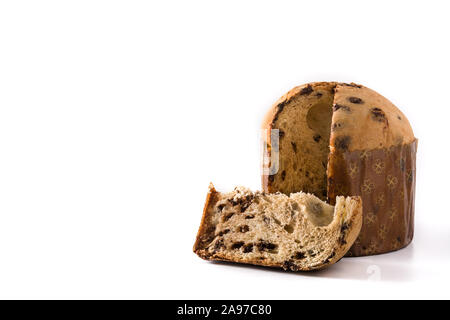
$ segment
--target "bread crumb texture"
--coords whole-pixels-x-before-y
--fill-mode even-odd
[[[227,193],[219,193],[211,185],[206,202],[204,212],[194,248],[194,252],[204,259],[211,260],[226,261],[282,268],[291,271],[306,271],[324,268],[336,262],[343,257],[356,239],[360,231],[362,223],[362,205],[360,197],[337,197],[335,206],[331,206],[313,195],[301,192],[292,194],[288,196],[282,193],[268,194],[260,192],[254,192],[242,187],[237,187],[234,191]]]

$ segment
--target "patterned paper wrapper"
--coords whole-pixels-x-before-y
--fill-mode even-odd
[[[330,204],[334,204],[336,196],[341,195],[347,196],[358,195],[362,197],[363,203],[363,224],[360,235],[346,256],[362,256],[378,254],[394,251],[405,247],[412,241],[414,230],[415,179],[417,140],[409,144],[396,146],[390,148],[347,152],[330,154],[329,165],[329,175],[328,192]]]

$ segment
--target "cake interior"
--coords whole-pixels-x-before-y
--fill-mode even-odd
[[[207,236],[201,242],[202,257],[230,261],[278,266],[288,264],[287,269],[301,269],[325,263],[334,257],[336,245],[339,241],[341,228],[334,225],[341,223],[335,219],[335,207],[329,205],[312,195],[301,192],[292,194],[288,196],[282,193],[268,194],[257,192],[253,193],[248,189],[240,187],[229,193],[216,193],[213,206],[209,207],[206,214]],[[345,204],[341,202],[337,205],[344,208]]]
[[[271,176],[273,186],[275,190],[288,194],[301,190],[308,193],[313,193],[323,200],[327,200],[327,170],[328,156],[330,151],[329,146],[332,121],[334,93],[332,84],[324,84],[316,88],[311,95],[297,95],[290,99],[278,116],[273,125],[273,129],[280,129],[279,145],[280,155],[289,153],[290,157],[279,157],[279,169],[276,175]],[[288,150],[293,152],[282,152]]]

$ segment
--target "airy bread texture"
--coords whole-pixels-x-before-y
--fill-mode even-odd
[[[340,260],[352,245],[360,231],[362,223],[362,204],[360,197],[337,197],[335,207],[328,205],[313,195],[300,192],[288,196],[281,193],[269,194],[254,192],[242,187],[237,187],[234,191],[227,193],[218,193],[211,184],[194,248],[194,252],[202,258],[209,260],[228,261],[248,264],[277,267],[293,271],[306,271],[324,268]]]
[[[364,216],[377,215],[377,224],[372,223],[373,217],[363,227],[360,249],[352,251],[353,256],[380,253],[398,249],[410,243],[412,236],[414,202],[415,148],[416,140],[409,122],[405,115],[387,99],[374,91],[361,85],[332,82],[316,82],[294,88],[278,100],[265,116],[262,128],[269,132],[274,129],[279,129],[278,141],[272,141],[273,136],[267,133],[265,158],[271,158],[269,162],[263,162],[264,169],[270,169],[274,162],[278,164],[276,172],[265,171],[262,177],[262,190],[268,193],[281,192],[287,194],[303,191],[311,193],[333,205],[337,195],[366,195],[364,199]],[[391,233],[382,232],[383,238],[378,237],[377,226],[386,228],[388,223],[392,224]],[[399,222],[386,218],[397,210]],[[389,201],[390,207],[382,206],[376,197]],[[383,150],[385,157],[379,156],[376,150]],[[388,249],[382,241],[392,242]],[[398,192],[399,196],[392,198],[392,191]],[[395,189],[391,188],[395,181]]]

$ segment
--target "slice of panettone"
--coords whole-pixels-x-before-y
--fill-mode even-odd
[[[328,205],[313,195],[301,192],[292,194],[288,196],[282,193],[268,194],[260,192],[254,192],[242,187],[237,187],[234,191],[227,193],[217,192],[211,184],[207,197],[202,218],[194,248],[194,252],[202,258],[209,260],[225,261],[282,268],[286,270],[297,271],[304,271],[322,269],[339,261],[347,252],[359,234],[362,223],[362,204],[360,197],[337,197],[335,206]]]

